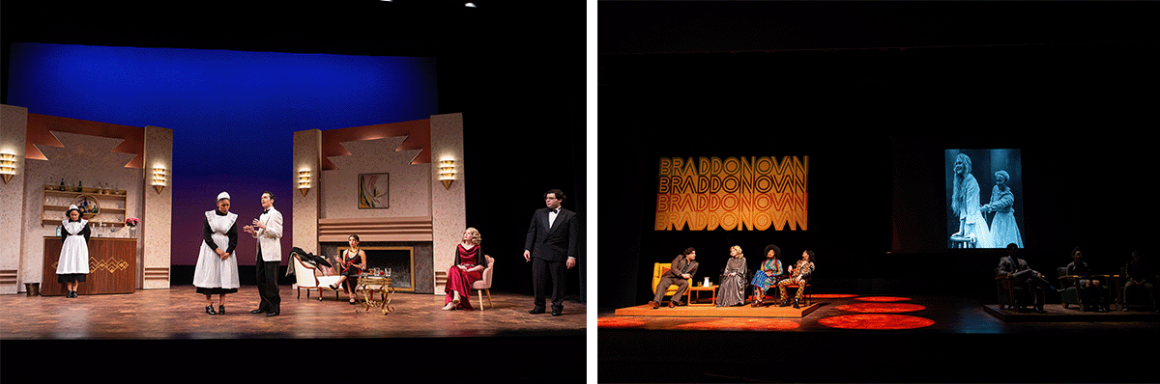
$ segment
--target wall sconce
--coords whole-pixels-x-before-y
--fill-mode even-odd
[[[454,160],[446,159],[448,160],[440,160],[439,171],[439,178],[444,185],[447,190],[455,179],[456,173],[454,164]]]
[[[153,167],[153,175],[151,184],[158,194],[160,194],[164,188],[166,184],[166,171],[164,167]]]
[[[305,196],[311,187],[311,176],[309,170],[300,170],[298,177],[298,186],[302,196]]]
[[[15,176],[15,161],[16,155],[12,153],[0,153],[0,175],[6,184]]]

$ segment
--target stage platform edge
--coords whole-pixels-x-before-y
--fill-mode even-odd
[[[1160,321],[1160,314],[1150,311],[1137,310],[1124,312],[1114,308],[1110,312],[1081,311],[1074,306],[1065,310],[1060,304],[1048,304],[1044,306],[1045,313],[1037,313],[1028,307],[1019,312],[1008,309],[1000,309],[998,304],[989,304],[983,306],[986,313],[1005,322],[1097,322]]]
[[[652,309],[648,304],[616,309],[613,315],[620,316],[676,317],[735,317],[758,318],[802,318],[819,308],[822,303],[815,302],[810,305],[795,309],[791,306],[779,307],[772,303],[767,303],[761,307],[755,308],[749,305],[733,307],[719,307],[704,305],[697,305],[679,306],[675,308],[669,308],[663,305],[658,309]]]

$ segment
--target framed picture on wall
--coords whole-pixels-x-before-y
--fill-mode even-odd
[[[385,209],[389,208],[389,173],[378,173],[376,174],[360,174],[358,177],[358,184],[359,188],[358,195],[358,205],[359,209]]]

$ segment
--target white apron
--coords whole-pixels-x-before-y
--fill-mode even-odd
[[[77,222],[71,222],[65,219],[62,224],[63,231],[68,234],[63,243],[60,256],[55,274],[89,274],[89,254],[86,241],[81,233],[89,221],[82,219]]]
[[[235,289],[240,287],[236,252],[224,260],[210,247],[202,240],[193,282],[196,287],[203,288],[214,288]],[[234,213],[228,213],[224,216],[217,215],[216,210],[206,211],[206,218],[212,232],[211,236],[218,249],[227,250],[229,245],[229,237],[227,233],[234,225],[238,215]]]

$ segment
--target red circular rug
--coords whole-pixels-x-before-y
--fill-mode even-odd
[[[813,293],[812,298],[827,298],[831,299],[836,298],[850,298],[857,297],[857,295],[853,294],[814,294]]]
[[[642,326],[648,323],[646,320],[639,319],[617,318],[598,318],[598,328],[632,328]]]
[[[836,309],[843,311],[865,313],[899,313],[920,311],[927,308],[921,305],[904,303],[857,303],[837,306]]]
[[[671,328],[675,329],[696,330],[792,330],[800,327],[799,323],[793,321],[781,319],[717,319],[719,320],[699,321],[677,325]]]
[[[821,319],[818,322],[823,325],[833,328],[849,329],[882,330],[912,329],[926,327],[934,324],[933,320],[920,317],[905,315],[881,314],[858,314],[854,315],[845,315],[829,317]]]
[[[855,300],[863,301],[876,302],[888,302],[907,301],[911,298],[900,297],[878,296],[873,296],[871,297],[864,297],[856,298]]]

